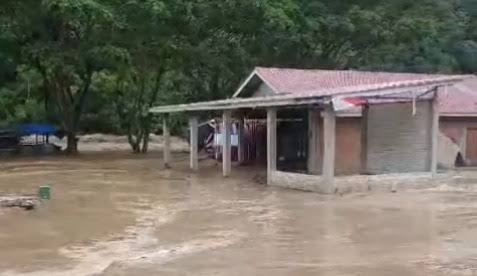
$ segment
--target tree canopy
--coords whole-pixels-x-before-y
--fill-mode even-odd
[[[359,1],[309,0],[43,0],[2,0],[0,4],[0,125],[29,121],[51,121],[62,127],[68,135],[68,149],[76,152],[76,136],[78,132],[102,131],[127,134],[135,152],[147,151],[149,133],[156,129],[154,119],[146,111],[153,105],[216,99],[230,96],[244,76],[255,66],[268,66],[310,68],[377,70],[391,71],[440,73],[475,73],[477,69],[477,3],[472,0],[365,0]]]

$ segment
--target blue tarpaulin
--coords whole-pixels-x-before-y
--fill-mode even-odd
[[[24,124],[22,125],[18,125],[17,127],[17,131],[21,136],[34,135],[53,135],[57,132],[57,128],[55,126],[48,124]]]

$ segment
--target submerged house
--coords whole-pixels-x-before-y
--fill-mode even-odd
[[[277,68],[256,68],[229,99],[151,108],[151,112],[165,114],[177,112],[188,112],[190,119],[190,135],[191,139],[190,166],[191,170],[198,170],[198,115],[212,111],[222,112],[223,135],[222,174],[227,177],[231,171],[231,118],[239,122],[256,118],[266,119],[266,143],[267,184],[328,193],[332,193],[351,182],[372,182],[374,176],[384,175],[398,179],[419,173],[419,177],[430,179],[436,176],[438,163],[439,129],[439,104],[454,92],[451,87],[467,78],[466,76],[373,72],[351,71],[282,69]],[[304,158],[304,166],[300,168],[279,165],[288,152],[295,152]],[[167,125],[167,116],[164,116],[164,162],[167,167],[170,162],[169,132]],[[239,161],[243,159],[243,132],[239,129]],[[294,143],[285,142],[294,137],[303,137]]]

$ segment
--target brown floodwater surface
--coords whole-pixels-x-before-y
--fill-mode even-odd
[[[31,211],[16,209],[0,209],[0,275],[275,275],[358,275],[362,276],[403,275],[477,275],[477,193],[446,188],[395,193],[352,194],[343,196],[329,196],[268,187],[254,183],[261,170],[248,167],[234,168],[232,177],[225,179],[220,176],[220,167],[209,161],[201,162],[201,173],[193,174],[186,171],[187,155],[177,155],[173,170],[162,170],[159,156],[153,155],[143,157],[121,153],[86,154],[73,158],[17,159],[0,163],[0,194],[35,194],[40,185],[50,185],[52,189],[52,200]]]

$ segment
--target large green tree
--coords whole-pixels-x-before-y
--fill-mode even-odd
[[[155,127],[155,120],[147,112],[152,105],[217,99],[230,96],[244,76],[255,66],[269,66],[311,68],[380,70],[415,72],[475,73],[477,69],[477,6],[474,0],[268,0],[246,0],[238,1],[204,0],[6,0],[0,2],[0,90],[0,106],[10,121],[32,120],[40,101],[46,104],[47,114],[56,114],[51,119],[60,123],[68,134],[68,149],[76,152],[76,132],[106,130],[127,134],[134,152],[147,152],[149,134]]]
[[[10,8],[16,20],[11,24],[10,28],[21,51],[21,62],[37,70],[42,77],[45,101],[51,101],[57,113],[57,118],[66,132],[67,138],[67,151],[73,153],[77,152],[77,140],[76,135],[85,103],[91,91],[91,85],[94,75],[108,66],[108,60],[121,57],[121,51],[112,45],[108,38],[117,28],[118,22],[113,8],[104,1],[86,0],[43,0],[41,1],[22,1],[14,2]]]
[[[158,0],[130,0],[119,6],[117,12],[122,15],[123,23],[120,33],[114,36],[115,41],[127,52],[128,59],[121,63],[118,63],[116,69],[108,78],[110,84],[108,85],[112,101],[115,107],[121,128],[126,132],[129,142],[134,152],[147,152],[153,117],[148,111],[158,100],[163,84],[163,76],[170,68],[170,62],[174,57],[174,52],[171,46],[173,41],[174,27],[171,21],[172,16],[170,2]]]

